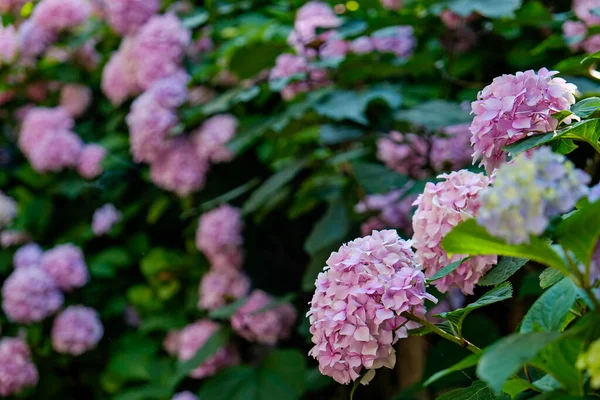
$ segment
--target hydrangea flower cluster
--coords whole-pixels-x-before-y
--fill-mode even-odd
[[[4,230],[0,232],[0,244],[3,248],[7,248],[13,246],[21,245],[28,242],[31,238],[27,232],[18,230]]]
[[[513,244],[528,243],[531,235],[539,235],[544,232],[552,218],[572,210],[578,200],[588,194],[590,177],[583,171],[575,168],[573,164],[563,156],[552,152],[550,148],[542,147],[530,155],[523,153],[519,154],[509,163],[501,166],[497,171],[493,187],[482,192],[480,197],[481,205],[476,221],[491,234]]]
[[[434,137],[431,147],[429,162],[432,168],[437,172],[458,170],[470,164],[471,158],[471,151],[470,138],[471,134],[469,128],[470,124],[456,124],[458,125],[447,126],[441,130],[441,134]]]
[[[102,88],[105,95],[117,106],[128,98],[148,89],[156,82],[182,72],[181,63],[183,59],[185,49],[191,42],[191,32],[182,26],[180,20],[173,14],[153,15],[135,34],[124,39],[119,49],[111,58],[103,71],[102,82]]]
[[[18,51],[19,46],[18,35],[15,28],[11,25],[4,27],[0,26],[0,65],[5,64],[9,64],[14,61]]]
[[[236,269],[230,268],[225,269],[212,269],[202,277],[199,287],[199,297],[198,308],[209,310],[213,310],[222,307],[230,300],[236,300],[241,298],[247,294],[250,288],[250,280],[244,273]]]
[[[600,8],[600,1],[596,0],[574,0],[572,5],[573,11],[580,21],[574,21],[568,20],[564,22],[562,27],[563,31],[563,35],[573,52],[582,48],[585,52],[592,54],[600,50],[600,34],[593,34],[588,37],[588,29],[596,27],[600,24],[600,18],[593,10]]]
[[[16,216],[18,211],[18,206],[16,201],[12,198],[0,191],[0,229],[10,225]]]
[[[294,23],[294,29],[290,34],[288,38],[288,43],[295,47],[299,54],[304,54],[311,51],[307,46],[312,42],[319,37],[323,38],[323,34],[317,35],[317,29],[329,29],[338,27],[341,23],[341,21],[328,4],[318,1],[309,1],[298,9]]]
[[[64,291],[71,291],[76,288],[80,288],[89,282],[89,275],[81,249],[71,244],[63,244],[55,247],[43,253],[40,261],[40,265],[44,270],[56,283],[58,287]]]
[[[275,66],[270,70],[269,81],[274,82],[281,80],[290,80],[281,90],[281,95],[284,100],[291,100],[300,93],[306,92],[312,89],[316,89],[327,85],[330,83],[327,79],[327,71],[321,68],[315,67],[310,64],[306,58],[302,56],[284,53],[277,57]],[[291,78],[295,78],[299,78],[291,80]]]
[[[234,155],[226,147],[226,143],[236,134],[237,120],[231,115],[216,115],[206,120],[199,128],[187,135],[172,136],[171,131],[180,123],[175,110],[184,103],[188,96],[187,85],[188,77],[184,74],[177,74],[156,82],[144,93],[135,100],[127,117],[130,134],[131,151],[136,162],[146,162],[151,164],[151,178],[157,186],[183,196],[201,189],[204,184],[211,163],[230,162]]]
[[[276,344],[279,340],[287,338],[290,334],[296,320],[296,311],[291,305],[287,304],[272,307],[275,299],[266,293],[260,290],[254,290],[250,295],[246,302],[235,312],[231,319],[231,325],[235,332],[248,341],[272,345]]]
[[[178,360],[185,361],[193,357],[196,353],[220,327],[217,323],[209,320],[200,320],[187,326],[172,336],[171,339],[170,350],[177,354]],[[231,345],[227,345],[217,350],[215,354],[202,363],[195,369],[190,372],[189,376],[193,378],[200,379],[213,375],[220,369],[236,364],[239,359],[236,349]]]
[[[106,152],[100,146],[94,145],[84,146],[77,134],[73,132],[74,122],[72,117],[63,107],[51,108],[40,107],[29,110],[26,114],[22,124],[18,143],[21,150],[28,159],[35,170],[39,172],[57,172],[67,168],[77,167],[79,173],[84,177],[91,178],[102,172],[99,166]]]
[[[196,396],[192,393],[188,391],[184,391],[184,392],[177,393],[172,399],[173,400],[198,400],[197,396]]]
[[[30,243],[23,246],[16,251],[13,257],[13,265],[15,269],[25,268],[30,267],[37,267],[40,265],[41,259],[43,252],[42,248],[36,243]]]
[[[111,228],[116,224],[122,220],[122,214],[114,205],[109,203],[101,207],[94,212],[92,220],[92,230],[95,236],[101,236],[106,234],[110,232]]]
[[[154,15],[160,10],[160,0],[105,0],[105,4],[106,18],[108,22],[115,31],[123,35],[132,35]]]
[[[450,258],[441,245],[441,241],[450,230],[464,220],[477,216],[480,208],[480,196],[482,191],[489,186],[491,180],[483,175],[470,172],[466,170],[439,175],[443,181],[436,184],[431,182],[427,183],[424,191],[413,204],[419,206],[413,217],[414,234],[413,238],[417,260],[421,265],[427,277],[431,277],[442,268],[465,257],[465,255],[455,254]],[[462,263],[450,274],[433,282],[437,289],[443,293],[454,287],[460,288],[464,294],[473,294],[473,288],[479,280],[497,261],[497,256],[475,256]]]
[[[383,367],[393,368],[396,359],[393,345],[401,338],[408,336],[407,329],[416,328],[418,324],[407,320],[401,313],[409,313],[421,317],[425,314],[425,300],[437,301],[426,292],[424,275],[417,267],[410,241],[403,241],[394,230],[373,231],[371,235],[347,243],[329,257],[325,271],[320,273],[316,281],[316,289],[308,315],[311,325],[310,330],[314,345],[309,354],[318,360],[321,373],[332,377],[339,383],[346,384],[359,378],[364,369],[373,370]]]
[[[62,87],[60,94],[60,106],[66,110],[71,115],[75,118],[79,117],[85,113],[92,101],[92,93],[90,88],[84,85],[78,84],[67,84]]]
[[[209,261],[212,268],[221,270],[226,269],[239,269],[242,265],[244,261],[243,248],[242,250],[243,240],[242,232],[243,226],[243,222],[241,216],[241,211],[237,208],[224,204],[202,215],[199,220],[198,228],[196,232],[196,247],[203,252]]]
[[[54,280],[42,268],[19,268],[13,272],[4,282],[2,288],[2,307],[9,320],[21,323],[31,323],[41,321],[54,313],[62,306],[64,298],[59,288]]]
[[[359,213],[367,213],[378,212],[378,214],[369,218],[366,222],[361,225],[361,233],[365,236],[369,235],[373,230],[380,230],[386,228],[397,228],[409,235],[413,234],[411,214],[414,208],[413,203],[417,197],[412,195],[404,196],[405,190],[395,190],[384,194],[379,194],[369,195],[355,206],[355,211]]]
[[[514,75],[506,74],[494,79],[492,83],[479,92],[477,100],[472,103],[472,110],[475,115],[470,128],[472,135],[471,142],[474,148],[473,161],[481,159],[481,164],[485,166],[488,173],[506,161],[506,154],[502,149],[507,145],[534,134],[552,131],[557,128],[558,122],[552,115],[560,111],[569,110],[571,105],[575,103],[574,94],[577,88],[563,79],[554,77],[558,72],[541,68],[537,74],[532,70],[518,72]],[[570,123],[570,117],[564,121]]]
[[[37,384],[39,377],[37,369],[31,359],[31,353],[29,348],[23,339],[5,337],[0,340],[0,396],[4,397],[16,394],[25,388],[34,386]]]
[[[82,306],[70,306],[63,311],[55,318],[52,330],[52,343],[54,350],[60,353],[67,353],[76,356],[78,356],[90,350],[94,349],[103,336],[104,329],[97,312],[93,309]]]

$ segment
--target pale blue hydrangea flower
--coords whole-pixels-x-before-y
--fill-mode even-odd
[[[492,186],[481,193],[481,207],[476,221],[491,234],[513,244],[529,243],[530,234],[539,235],[545,231],[551,218],[572,210],[578,200],[588,194],[590,177],[583,171],[575,168],[573,164],[563,156],[552,152],[549,148],[541,148],[532,154],[523,153],[515,157],[513,161],[500,167],[496,173],[496,178]]]

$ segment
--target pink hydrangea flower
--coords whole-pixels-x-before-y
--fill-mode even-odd
[[[12,198],[6,195],[0,190],[0,228],[10,225],[16,216],[18,211],[18,205],[16,201]]]
[[[15,253],[13,257],[13,265],[15,269],[33,267],[37,267],[40,265],[41,259],[43,252],[42,248],[36,243],[29,243],[19,248]]]
[[[195,354],[219,328],[218,324],[209,320],[200,320],[185,327],[179,334],[179,347],[177,356],[179,360],[183,361],[190,360]],[[219,370],[223,368],[234,364],[238,362],[238,356],[234,347],[227,345],[217,350],[215,354],[202,363],[190,373],[190,377],[200,379],[213,375]]]
[[[600,34],[596,34],[589,37],[581,43],[581,45],[584,51],[589,54],[592,54],[598,51],[600,51]]]
[[[67,84],[61,89],[60,98],[60,105],[75,118],[83,115],[90,105],[92,98],[92,93],[90,88],[84,85],[76,84]]]
[[[204,185],[206,176],[209,166],[207,161],[197,156],[194,146],[187,138],[179,138],[172,141],[160,158],[152,162],[150,172],[151,180],[158,186],[166,190],[174,192],[180,196],[185,196],[193,192],[200,190]]]
[[[308,70],[307,60],[303,57],[285,53],[277,57],[275,66],[271,69],[269,77],[272,80],[290,77],[297,74],[305,74]]]
[[[32,21],[47,29],[57,31],[65,30],[73,28],[82,24],[90,18],[92,11],[91,5],[88,0],[42,0],[34,9],[32,16]]]
[[[419,206],[413,217],[414,234],[413,238],[417,259],[421,265],[427,277],[431,277],[442,268],[465,257],[465,255],[456,254],[450,257],[442,247],[441,242],[444,236],[454,227],[464,220],[477,216],[480,205],[479,196],[481,191],[489,186],[491,180],[482,174],[478,174],[465,170],[437,176],[444,180],[436,184],[428,182],[424,191],[413,204]],[[433,282],[437,289],[443,293],[453,287],[460,288],[464,294],[473,294],[473,288],[479,280],[497,261],[497,256],[477,256],[471,258],[459,265],[457,269],[445,277]]]
[[[600,16],[596,15],[592,10],[600,8],[600,0],[573,0],[572,8],[577,17],[584,22],[589,26],[595,26],[600,25]]]
[[[213,267],[218,269],[239,268],[243,263],[243,237],[242,235],[243,223],[241,216],[241,211],[237,208],[225,204],[202,215],[199,220],[199,224],[196,233],[196,247],[203,252],[211,263]]]
[[[35,58],[41,54],[53,43],[57,40],[57,35],[55,31],[44,27],[38,24],[32,19],[28,19],[21,24],[18,31],[19,39],[19,50],[20,54],[26,61]]]
[[[103,336],[104,329],[97,312],[94,309],[82,306],[70,306],[63,311],[55,318],[52,330],[52,343],[54,350],[60,353],[65,353],[77,356],[95,348]]]
[[[0,0],[0,13],[6,14],[7,13],[12,13],[16,14],[20,13],[20,12],[23,7],[29,0]]]
[[[442,135],[434,138],[431,147],[429,154],[431,167],[437,172],[457,170],[469,165],[472,159],[470,141],[471,134],[469,128],[470,124],[459,124],[442,128]]]
[[[367,36],[361,36],[351,42],[350,47],[350,51],[357,54],[364,54],[373,52],[375,48],[373,42],[371,38]]]
[[[57,172],[69,167],[76,166],[80,156],[83,144],[81,140],[77,135],[70,131],[62,131],[50,132],[42,137],[41,139],[27,156],[33,168],[39,172]]]
[[[227,148],[226,144],[235,136],[238,124],[237,120],[233,115],[227,114],[223,114],[214,116],[208,119],[202,124],[198,130],[193,133],[193,142],[197,153],[200,158],[209,160],[214,163],[228,162],[233,159],[234,153]]]
[[[414,37],[414,30],[412,26],[393,26],[374,32],[372,36],[373,45],[378,52],[393,53],[398,57],[407,57],[411,55],[413,50],[416,45],[416,41]]]
[[[384,8],[392,10],[398,10],[402,7],[403,3],[403,0],[381,0],[381,2]]]
[[[196,396],[192,393],[188,391],[184,391],[184,392],[177,393],[172,399],[173,400],[198,400],[197,396]]]
[[[474,149],[473,157],[474,161],[481,159],[481,164],[485,166],[488,173],[506,161],[506,154],[501,148],[533,134],[552,131],[557,128],[558,120],[554,119],[551,115],[564,110],[569,110],[571,105],[575,103],[574,93],[577,89],[575,85],[568,83],[563,78],[552,78],[557,72],[542,68],[536,73],[532,70],[518,72],[514,75],[503,75],[494,79],[492,83],[479,92],[477,101],[472,103],[472,110],[475,116],[470,128],[472,135],[471,142]],[[570,123],[570,117],[565,122]]]
[[[121,104],[130,97],[140,92],[140,89],[136,82],[135,67],[135,63],[132,56],[132,49],[133,43],[132,39],[126,38],[121,44],[118,51],[113,53],[109,61],[105,66],[102,73],[102,78],[101,87],[103,92],[112,103],[116,106]]]
[[[0,234],[0,244],[3,248],[7,248],[13,246],[20,245],[27,242],[31,239],[30,235],[26,232],[17,230],[3,230]]]
[[[107,152],[102,146],[95,144],[87,144],[82,150],[78,161],[77,168],[79,175],[87,179],[93,179],[101,175],[103,171],[102,164],[103,161],[106,156]]]
[[[410,313],[421,317],[425,315],[425,300],[437,301],[426,292],[424,275],[417,267],[411,247],[411,242],[402,240],[394,230],[372,231],[370,236],[356,239],[342,246],[337,252],[333,252],[327,261],[327,265],[316,281],[316,290],[311,302],[311,308],[307,315],[311,325],[310,330],[314,346],[308,353],[318,360],[321,373],[330,376],[341,384],[346,384],[359,378],[364,369],[373,370],[383,367],[393,368],[396,358],[393,345],[400,339],[408,336],[407,330],[419,325],[407,320],[401,313]]]
[[[398,228],[408,235],[412,235],[412,218],[413,204],[417,196],[412,195],[404,196],[404,190],[396,190],[383,194],[379,194],[369,195],[355,206],[355,211],[359,213],[378,212],[378,215],[369,218],[366,222],[361,225],[361,233],[365,236],[369,235],[373,230],[378,230],[386,228]]]
[[[331,58],[343,57],[348,53],[349,49],[349,44],[342,39],[333,38],[328,40],[320,47],[319,52],[319,56],[324,59]]]
[[[254,290],[250,295],[248,299],[234,314],[231,319],[231,326],[237,334],[249,341],[254,342],[271,345],[275,345],[279,340],[287,338],[290,334],[296,320],[297,315],[295,309],[289,304],[284,304],[271,308],[275,299],[266,293],[260,290]]]
[[[298,10],[295,18],[293,36],[289,41],[298,41],[305,45],[309,43],[314,39],[318,28],[326,29],[334,28],[340,25],[341,21],[337,16],[329,5],[323,2],[317,1],[309,1]]]
[[[31,359],[31,353],[29,348],[25,341],[19,338],[13,338],[5,337],[0,340],[0,396],[5,397],[15,395],[25,388],[34,386],[37,384],[39,377],[37,369]]]
[[[68,130],[72,130],[74,126],[74,120],[62,107],[52,108],[47,108],[39,107],[30,109],[26,114],[21,127],[21,131],[19,137],[19,146],[22,152],[27,154],[31,152],[48,132],[52,132]]]
[[[130,35],[134,33],[154,15],[159,11],[160,5],[160,0],[106,0],[105,3],[106,16],[109,23],[114,30],[123,35]]]
[[[163,341],[163,347],[169,355],[177,355],[179,351],[180,345],[180,331],[176,330],[170,330],[167,335]]]
[[[41,321],[55,312],[63,305],[63,296],[52,277],[45,273],[43,269],[39,268],[21,268],[13,271],[9,277],[5,280],[2,289],[2,307],[5,313],[11,321],[22,323],[29,323]]]
[[[109,203],[96,210],[93,215],[92,224],[92,231],[96,236],[100,236],[110,232],[111,228],[122,219],[122,214],[114,205]]]
[[[70,291],[76,288],[82,287],[89,282],[89,275],[81,249],[71,244],[63,244],[46,251],[41,258],[41,265],[47,274],[52,277],[59,287],[64,291]]]
[[[224,269],[220,270],[212,270],[203,276],[199,286],[199,298],[198,307],[201,309],[213,310],[226,305],[228,301],[240,299],[248,293],[250,286],[250,280],[243,272],[233,269]]]
[[[566,40],[573,51],[577,50],[581,47],[581,43],[585,38],[587,34],[587,29],[586,25],[582,22],[578,21],[572,21],[568,20],[563,23],[562,28],[563,32],[563,36]]]
[[[0,64],[8,64],[14,61],[18,51],[19,47],[19,38],[14,26],[10,25],[6,27],[0,26]]]
[[[378,151],[377,155],[379,159],[383,161],[387,167],[396,171],[402,174],[406,174],[414,178],[425,178],[427,175],[426,167],[428,162],[429,144],[425,138],[413,133],[404,134],[394,131],[385,137],[378,140],[377,145]]]

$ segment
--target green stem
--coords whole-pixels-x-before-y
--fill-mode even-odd
[[[353,397],[356,390],[360,382],[360,379],[355,380],[355,381],[350,393],[350,400],[353,400]]]
[[[457,344],[462,347],[467,349],[474,353],[478,353],[482,350],[464,338],[455,336],[449,333],[444,331],[435,325],[424,319],[422,319],[411,314],[406,313],[401,315],[410,320],[418,323],[423,326],[428,328],[438,335],[444,338]]]

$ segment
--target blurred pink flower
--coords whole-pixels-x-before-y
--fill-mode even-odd
[[[221,307],[225,305],[230,301],[239,299],[248,293],[250,286],[250,280],[243,272],[233,269],[222,269],[220,270],[212,270],[203,276],[199,288],[199,298],[198,307],[201,309],[213,310]]]
[[[0,190],[0,229],[6,226],[10,225],[16,216],[18,211],[18,204],[13,198],[6,195]]]
[[[600,8],[600,0],[573,0],[572,8],[577,17],[584,22],[589,26],[595,26],[600,25],[600,16],[591,11]]]
[[[70,29],[83,24],[90,18],[92,11],[91,5],[88,0],[42,0],[35,6],[31,19],[37,24],[49,30],[58,31]]]
[[[102,163],[107,153],[106,149],[99,145],[95,144],[89,144],[84,146],[79,157],[77,168],[79,175],[87,179],[93,179],[101,175],[103,171]]]
[[[404,134],[394,131],[385,137],[378,140],[377,145],[378,150],[377,154],[378,158],[384,162],[387,167],[394,170],[399,173],[408,175],[414,178],[423,178],[427,176],[426,166],[428,162],[429,146],[428,142],[425,138],[413,133]]]
[[[29,60],[38,56],[44,52],[57,38],[57,34],[52,30],[44,27],[38,24],[32,19],[28,19],[21,24],[18,31],[19,39],[19,50],[20,54],[25,60]]]
[[[154,15],[160,10],[160,0],[105,0],[106,19],[114,30],[123,35],[129,35],[133,34]]]
[[[235,136],[238,124],[237,120],[233,115],[227,114],[223,114],[214,116],[206,120],[193,134],[193,143],[196,149],[198,156],[203,159],[209,160],[213,163],[230,162],[233,158],[235,154],[226,147],[227,143]]]
[[[29,348],[25,341],[19,338],[13,338],[5,337],[0,340],[0,396],[4,397],[15,395],[25,388],[35,386],[38,382],[39,377],[37,369],[31,359],[31,353]]]
[[[97,312],[92,308],[81,306],[70,306],[56,316],[52,329],[52,343],[54,350],[60,353],[65,353],[77,356],[95,348],[103,336],[104,329]]]
[[[56,246],[52,249],[48,250],[42,255],[41,262],[41,266],[48,275],[53,278],[57,285],[64,291],[72,291],[73,289],[82,287],[87,284],[90,278],[82,250],[72,244],[64,244]]]
[[[18,51],[19,47],[19,38],[14,26],[10,25],[6,27],[0,26],[0,64],[8,64],[14,61]]]
[[[109,203],[99,208],[94,212],[92,222],[92,230],[95,236],[99,236],[103,235],[109,232],[114,225],[122,220],[122,214],[114,205]]]
[[[102,78],[101,87],[103,92],[112,103],[116,106],[121,104],[130,97],[140,92],[140,88],[137,84],[135,72],[135,64],[131,54],[133,43],[133,39],[129,38],[125,38],[122,42],[117,52],[113,53],[109,61],[105,66],[102,73]]]
[[[197,399],[199,398],[189,391],[183,391],[185,392],[180,392],[173,396],[171,400],[199,400]]]
[[[196,245],[198,249],[202,251],[211,263],[212,267],[219,269],[240,268],[243,263],[243,237],[242,235],[243,223],[240,210],[231,206],[225,204],[201,215],[196,233]]]
[[[15,269],[33,267],[39,267],[40,265],[41,259],[43,252],[42,248],[38,244],[34,243],[29,243],[19,248],[15,253],[13,257],[13,265]]]
[[[472,151],[470,141],[471,134],[469,129],[470,123],[449,126],[442,129],[442,135],[434,137],[432,142],[431,149],[429,153],[430,157],[430,166],[437,172],[454,171],[465,167],[472,163]]]
[[[351,42],[350,47],[350,51],[351,51],[357,54],[364,54],[373,52],[375,48],[373,42],[371,38],[367,36],[361,36]]]
[[[412,226],[412,213],[414,208],[412,204],[416,198],[416,195],[403,196],[405,191],[403,190],[396,190],[383,194],[379,194],[369,195],[356,205],[355,210],[360,213],[375,212],[379,214],[370,218],[366,222],[361,225],[361,233],[365,236],[370,235],[373,230],[380,230],[386,228],[396,228],[401,230],[408,235],[412,235],[413,231]]]
[[[402,7],[403,3],[403,0],[381,0],[381,2],[384,8],[392,10],[398,10]]]
[[[0,13],[4,14],[11,13],[16,14],[20,14],[20,12],[23,7],[29,0],[0,0]]]
[[[69,112],[75,119],[85,113],[91,103],[92,97],[92,92],[90,88],[84,85],[78,84],[68,84],[62,87],[60,95],[60,106]]]

